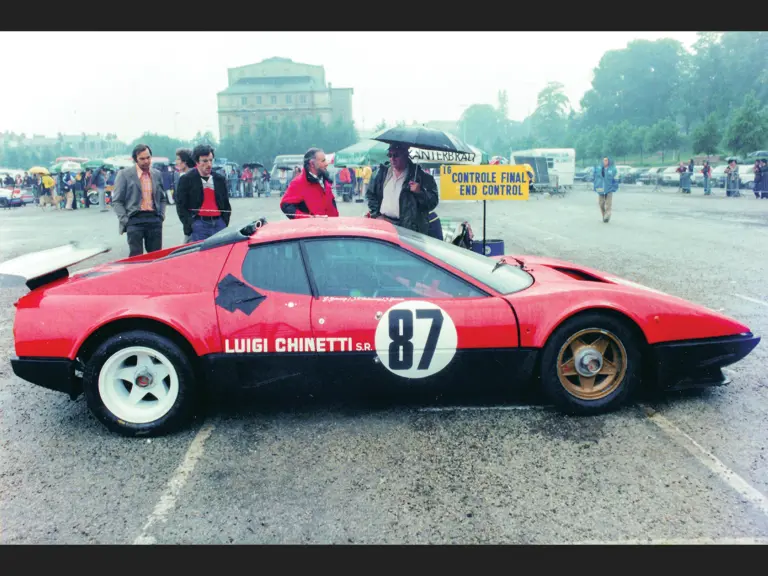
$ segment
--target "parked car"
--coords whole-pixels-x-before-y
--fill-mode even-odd
[[[719,188],[725,188],[725,170],[728,166],[727,164],[723,164],[712,168],[712,186]]]
[[[651,167],[640,177],[640,181],[644,184],[649,185],[655,185],[660,174],[664,169],[663,167]]]
[[[617,164],[616,167],[617,173],[617,177],[620,182],[624,182],[624,177],[631,171],[632,167],[628,165],[622,164]]]
[[[680,182],[680,175],[677,171],[680,166],[671,166],[663,169],[661,173],[662,179],[663,184],[667,186],[679,186]]]
[[[631,183],[636,183],[640,181],[642,175],[651,169],[649,168],[640,168],[636,167],[631,169],[622,179],[622,182],[630,184]]]
[[[578,171],[574,174],[574,181],[588,182],[593,180],[593,167],[588,167],[582,169]]]
[[[754,181],[755,177],[754,168],[754,163],[750,164],[739,165],[739,170],[740,188],[747,188],[753,191],[754,187]]]
[[[0,208],[7,208],[24,206],[21,189],[17,188],[10,188],[4,187],[0,189]]]

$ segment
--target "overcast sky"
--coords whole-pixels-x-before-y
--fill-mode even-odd
[[[354,87],[353,112],[357,128],[372,129],[378,122],[456,120],[471,103],[495,104],[498,89],[508,90],[510,119],[521,120],[535,108],[536,94],[550,81],[562,82],[571,101],[576,105],[590,85],[593,70],[606,50],[624,48],[631,39],[676,38],[689,48],[696,39],[696,32],[472,32],[455,33],[421,32],[308,33],[200,32],[26,33],[1,32],[4,47],[14,47],[5,57],[0,112],[0,130],[48,135],[113,132],[127,142],[148,131],[189,139],[198,131],[210,130],[218,137],[216,93],[227,87],[227,68],[245,65],[276,56],[325,67],[327,80],[337,87]]]

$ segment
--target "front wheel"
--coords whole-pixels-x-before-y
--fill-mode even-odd
[[[194,371],[189,358],[181,348],[170,339],[152,332],[141,330],[133,330],[115,335],[107,339],[98,347],[86,366],[83,377],[84,391],[90,410],[111,431],[130,436],[163,434],[178,428],[189,420],[192,415],[196,389]]]
[[[624,403],[639,383],[641,371],[641,344],[627,323],[611,315],[599,312],[590,312],[567,320],[551,335],[543,350],[541,366],[541,375],[544,392],[559,409],[567,413],[585,415],[599,414],[617,409]]]

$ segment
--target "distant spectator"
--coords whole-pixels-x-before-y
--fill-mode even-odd
[[[176,150],[176,155],[175,164],[176,170],[174,174],[173,185],[173,195],[174,201],[179,188],[179,184],[180,178],[190,170],[194,168],[195,164],[192,158],[192,150],[184,148],[180,148]]]
[[[228,191],[231,196],[236,196],[238,191],[238,185],[239,177],[237,169],[233,166],[227,176],[228,185],[229,185]]]
[[[362,195],[365,196],[369,184],[372,176],[372,170],[370,166],[367,165],[363,167],[363,178]]]
[[[703,176],[704,195],[711,195],[711,178],[712,170],[709,161],[705,161],[701,172]]]
[[[759,180],[760,198],[764,199],[768,198],[768,162],[766,159],[762,159],[758,162],[760,163],[759,174]],[[755,188],[757,191],[758,187],[757,175],[756,176]]]
[[[74,190],[75,180],[70,172],[62,172],[59,179],[61,195],[65,198],[65,210],[73,210],[72,206],[74,199]]]
[[[753,182],[753,191],[757,200],[760,198],[760,160],[756,160],[752,169],[754,175]]]
[[[618,191],[619,185],[617,178],[617,170],[611,158],[605,156],[601,166],[595,167],[594,172],[594,180],[593,184],[594,190],[598,195],[603,222],[607,223],[610,221],[612,209],[612,198],[614,193]]]
[[[728,166],[725,170],[726,178],[726,197],[739,197],[740,193],[739,189],[740,185],[740,181],[737,161],[733,159],[729,161]]]
[[[252,194],[253,173],[250,167],[246,166],[243,171],[241,177],[242,187],[242,191],[244,196],[251,196]]]
[[[102,166],[95,171],[91,183],[91,187],[97,189],[98,193],[98,202],[101,212],[106,212],[107,210],[106,205],[105,190],[107,182],[107,172],[106,167]]]

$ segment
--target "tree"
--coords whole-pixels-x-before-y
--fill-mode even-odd
[[[492,106],[487,104],[475,104],[468,107],[463,113],[459,122],[459,136],[469,144],[474,145],[488,152],[491,152],[494,144],[503,133],[503,125],[498,110]]]
[[[640,153],[641,157],[641,163],[644,163],[644,154],[647,150],[646,144],[649,127],[639,127],[634,130],[631,138],[632,142],[631,150]]]
[[[603,155],[606,136],[605,130],[602,126],[594,127],[589,134],[588,157],[591,159],[595,159],[599,160]]]
[[[319,147],[328,152],[334,152],[355,143],[358,139],[354,124],[336,120],[329,125],[324,124],[319,117],[306,117],[299,120],[285,119],[279,122],[262,121],[249,128],[245,127],[235,137],[229,137],[221,142],[217,155],[239,163],[259,161],[264,164],[270,170],[276,156],[282,154],[302,154],[311,147]]]
[[[199,142],[195,141],[194,143],[169,137],[169,136],[146,132],[129,144],[126,149],[126,153],[130,153],[135,146],[140,143],[148,145],[152,150],[152,156],[174,158],[175,152],[178,148],[190,148]]]
[[[203,133],[198,131],[195,136],[192,140],[192,145],[195,146],[200,144],[204,144],[209,145],[215,148],[217,144],[216,140],[211,131],[207,131]]]
[[[386,121],[382,119],[374,128],[374,132],[379,132],[385,130],[387,127]]]
[[[589,158],[590,152],[590,139],[588,133],[583,133],[574,140],[573,146],[575,150],[577,160],[581,160],[582,164]]]
[[[605,153],[616,158],[621,157],[626,158],[626,154],[631,150],[631,136],[634,129],[626,121],[611,126],[607,132],[605,139],[603,148]]]
[[[532,127],[536,138],[552,146],[561,145],[566,136],[567,121],[570,105],[569,99],[564,93],[564,85],[558,82],[549,82],[539,93],[537,97],[537,107],[532,117]]]
[[[695,128],[692,134],[692,146],[694,154],[704,153],[708,156],[714,155],[717,151],[717,147],[722,137],[716,113],[710,113],[702,124]]]
[[[672,39],[661,39],[656,41],[638,40],[630,42],[625,49],[608,51],[604,54],[595,70],[591,89],[585,93],[581,103],[591,127],[600,123],[617,123],[625,119],[634,125],[649,125],[672,114],[679,90],[685,50],[680,42]]]
[[[768,139],[768,115],[758,100],[754,91],[745,96],[742,106],[732,112],[725,134],[725,146],[732,152],[736,154],[746,154],[763,147]]]
[[[497,109],[499,116],[502,120],[506,120],[508,117],[508,96],[506,90],[500,90],[497,94],[497,100],[498,102]]]
[[[669,119],[658,121],[650,130],[647,137],[647,143],[649,151],[661,152],[661,161],[664,163],[665,152],[678,150],[680,142],[680,136],[679,129],[676,123]]]

